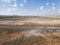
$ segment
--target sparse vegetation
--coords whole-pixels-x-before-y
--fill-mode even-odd
[[[43,30],[44,34],[47,34],[47,36],[45,35],[46,37],[45,38],[41,36],[35,36],[33,35],[29,37],[24,37],[25,34],[22,35],[22,32],[25,32],[21,30],[20,32],[20,30],[12,29],[0,29],[0,45],[60,45],[60,37],[58,37],[54,35],[52,35],[54,34],[48,31],[49,30],[44,31]],[[19,35],[19,37],[15,37],[18,35]],[[12,39],[12,38],[16,38],[17,39]],[[12,37],[10,36],[13,35]],[[47,32],[48,33],[46,33],[46,32]],[[16,34],[17,33],[19,34]],[[43,33],[42,32],[42,34],[43,34]],[[6,40],[6,38],[7,38],[7,39]],[[1,41],[1,39],[2,39],[2,40]]]

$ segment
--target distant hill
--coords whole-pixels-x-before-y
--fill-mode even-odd
[[[6,20],[21,20],[24,19],[22,20],[29,19],[34,19],[45,20],[60,20],[60,17],[58,16],[19,16],[15,15],[13,16],[0,16],[0,21],[1,19]]]

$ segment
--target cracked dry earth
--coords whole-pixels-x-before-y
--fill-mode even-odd
[[[2,29],[4,30],[0,29],[0,45],[60,45],[60,39],[59,35],[57,36],[52,33],[47,31],[46,33],[46,31],[42,31],[42,32],[38,30],[34,30],[24,31],[26,30],[23,31],[11,29],[12,30],[8,29],[10,30],[6,29]]]

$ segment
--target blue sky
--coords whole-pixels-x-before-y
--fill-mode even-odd
[[[0,15],[13,15],[26,16],[60,16],[60,0],[0,0]]]

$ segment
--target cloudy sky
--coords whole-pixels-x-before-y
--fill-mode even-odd
[[[60,16],[60,0],[0,0],[0,15],[13,15],[26,16]]]

